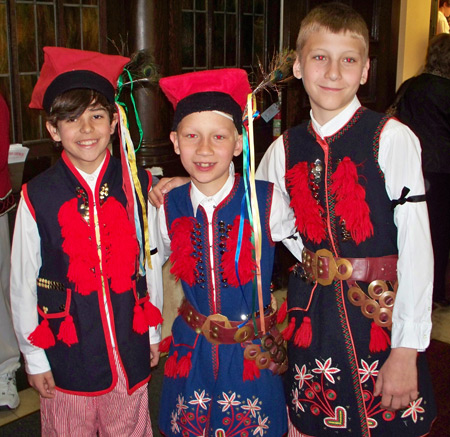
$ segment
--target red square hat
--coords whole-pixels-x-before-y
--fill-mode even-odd
[[[240,134],[242,127],[242,114],[246,104],[248,94],[252,92],[248,79],[247,71],[240,69],[231,68],[227,69],[221,69],[201,71],[163,78],[159,82],[161,88],[175,109],[174,120],[172,129],[175,130],[179,122],[186,116],[193,112],[212,111],[212,110],[221,111],[230,114],[233,118],[234,123]]]
[[[117,55],[108,55],[97,52],[57,47],[44,47],[44,61],[39,78],[34,88],[29,107],[35,109],[44,109],[49,114],[54,99],[65,91],[83,88],[96,90],[104,95],[113,104],[118,79],[124,67],[131,59]]]

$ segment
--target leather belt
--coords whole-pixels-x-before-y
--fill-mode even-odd
[[[302,266],[306,275],[306,279],[317,282],[322,285],[330,285],[335,280],[345,280],[351,282],[359,281],[369,283],[375,280],[381,280],[395,282],[397,279],[397,264],[398,256],[396,255],[372,258],[335,258],[332,253],[326,249],[321,249],[314,253],[305,247],[302,254]]]
[[[214,314],[207,316],[200,313],[191,305],[187,299],[184,299],[179,309],[179,313],[188,325],[198,334],[203,334],[210,343],[215,344],[230,344],[241,343],[245,341],[250,341],[256,338],[252,320],[249,320],[245,325],[241,326],[243,321],[230,321],[226,316],[219,314]],[[269,331],[276,325],[277,309],[275,304],[270,304],[270,313],[264,317],[266,331]],[[259,316],[256,320],[258,332],[261,332],[261,320]]]

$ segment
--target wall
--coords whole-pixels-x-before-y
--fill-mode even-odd
[[[397,67],[396,87],[398,88],[403,81],[419,73],[422,68],[424,63],[429,39],[430,19],[430,15],[432,0],[401,0],[401,4],[399,34],[399,43]]]

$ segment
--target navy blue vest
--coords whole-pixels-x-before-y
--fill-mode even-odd
[[[106,392],[113,388],[117,380],[116,370],[105,313],[104,299],[101,286],[86,296],[76,292],[74,284],[68,280],[69,257],[62,248],[64,240],[61,234],[61,227],[58,221],[58,214],[62,206],[71,200],[78,197],[78,207],[81,212],[82,196],[86,194],[92,212],[94,200],[97,206],[99,226],[103,225],[101,194],[102,188],[106,183],[108,188],[107,198],[114,198],[125,208],[126,198],[122,188],[122,172],[120,160],[112,157],[108,154],[98,179],[94,194],[64,154],[63,158],[50,168],[29,182],[25,191],[35,215],[41,241],[41,251],[42,265],[39,272],[39,277],[63,285],[59,291],[56,287],[37,286],[38,307],[49,315],[57,313],[61,314],[70,305],[69,313],[73,318],[79,342],[69,346],[56,339],[56,345],[45,350],[57,387],[61,390],[78,394],[94,395]],[[127,380],[128,390],[133,391],[148,380],[150,371],[150,357],[148,333],[140,335],[132,330],[133,313],[135,298],[132,289],[119,294],[112,290],[110,280],[103,276],[115,343]],[[144,297],[147,292],[145,277],[136,277],[137,269],[132,278],[136,288],[138,297]],[[51,328],[56,337],[64,317],[48,318]],[[147,173],[140,168],[139,176],[145,198],[149,182]],[[93,235],[94,221],[91,215],[89,228]],[[102,240],[103,254],[107,256],[108,250]]]

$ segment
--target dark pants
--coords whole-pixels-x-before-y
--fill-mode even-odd
[[[445,284],[447,265],[449,260],[450,246],[450,174],[442,173],[431,173],[425,172],[425,178],[428,183],[427,198],[427,202],[429,215],[434,257],[434,278],[433,299],[436,303],[446,298],[446,289]]]

